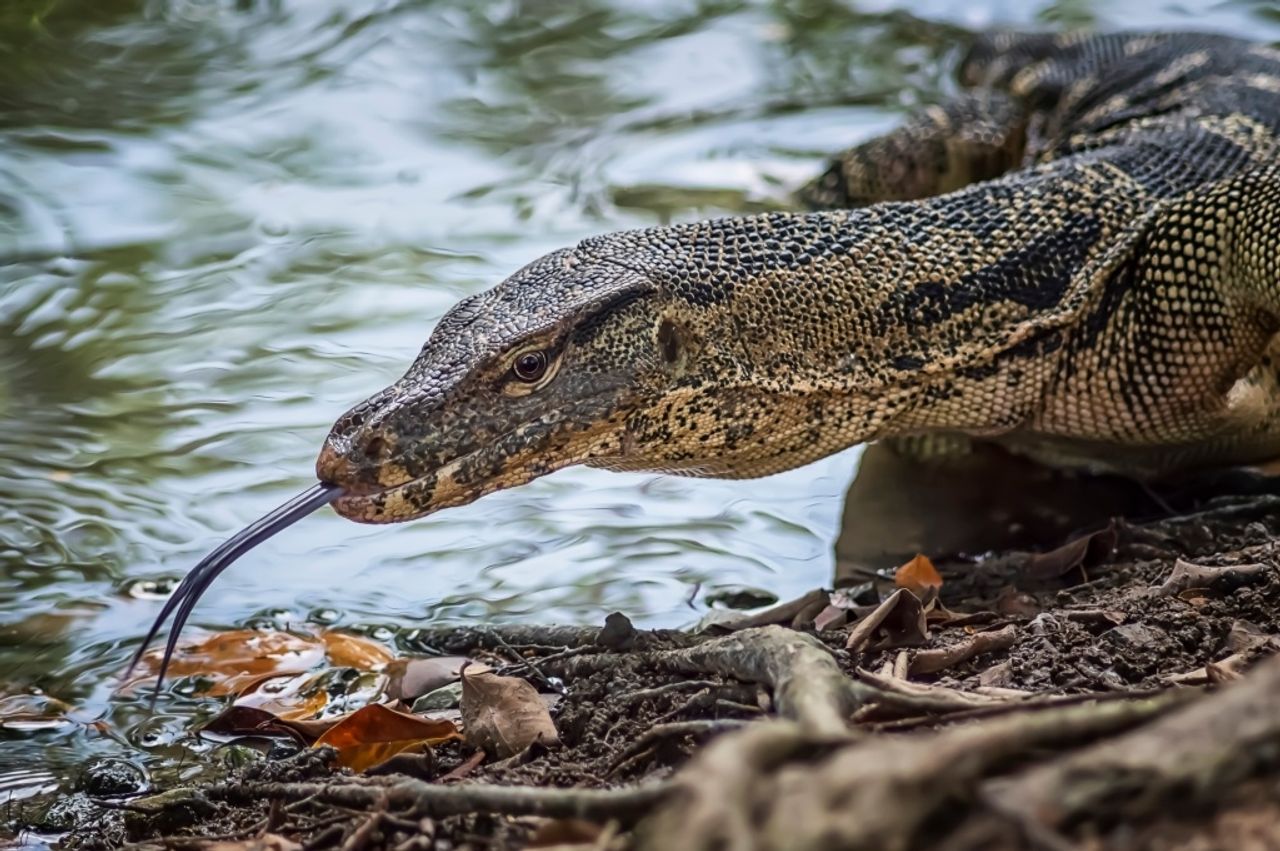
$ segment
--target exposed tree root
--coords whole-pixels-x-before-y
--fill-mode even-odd
[[[1081,705],[973,723],[921,737],[864,738],[838,747],[820,759],[785,766],[778,764],[778,755],[792,756],[815,742],[796,727],[773,723],[713,742],[677,779],[682,788],[646,826],[641,847],[655,850],[673,847],[727,851],[849,849],[909,849],[921,825],[944,806],[961,800],[975,788],[974,783],[1009,761],[1036,751],[1065,746],[1116,732],[1152,718],[1186,699],[1172,693],[1144,700]],[[752,830],[741,831],[743,814],[751,814]],[[731,774],[732,786],[723,782]]]
[[[441,786],[410,779],[399,779],[385,784],[352,780],[344,783],[290,783],[232,784],[213,787],[204,793],[210,799],[238,803],[271,800],[317,802],[358,809],[385,806],[418,817],[441,817],[469,813],[488,813],[599,820],[616,819],[627,823],[648,812],[674,789],[671,783],[656,783],[615,790],[554,789],[516,786],[474,785]]]
[[[1085,816],[1095,819],[1146,814],[1174,797],[1196,802],[1213,801],[1220,792],[1247,777],[1280,764],[1280,658],[1264,662],[1239,683],[1114,740],[1092,746],[1008,778],[990,782],[983,790],[983,798],[998,811],[1057,830]]]

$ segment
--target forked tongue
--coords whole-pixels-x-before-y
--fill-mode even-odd
[[[338,485],[319,483],[296,496],[220,544],[194,567],[171,594],[130,662],[125,674],[126,681],[172,613],[173,618],[158,672],[152,705],[159,694],[178,641],[180,633],[198,600],[218,576],[241,556],[259,544],[320,508],[343,496],[344,490]]]

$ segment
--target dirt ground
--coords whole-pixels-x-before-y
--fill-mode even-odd
[[[361,776],[329,769],[330,752],[313,750],[255,764],[224,783],[139,799],[64,802],[62,817],[78,825],[64,841],[73,849],[115,848],[129,842],[168,847],[355,849],[569,848],[730,849],[1280,849],[1280,661],[1267,660],[1280,643],[1280,498],[1257,495],[1221,499],[1179,516],[1145,523],[1120,521],[1047,554],[1005,553],[975,561],[939,563],[942,586],[899,590],[891,574],[832,593],[826,590],[700,634],[640,632],[618,617],[601,629],[517,627],[429,632],[424,647],[472,656],[525,676],[544,692],[564,683],[552,715],[562,744],[476,765],[475,749],[452,741],[389,774]]]

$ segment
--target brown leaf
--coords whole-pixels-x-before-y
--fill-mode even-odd
[[[1234,653],[1249,653],[1263,647],[1273,647],[1280,643],[1280,639],[1275,636],[1265,632],[1255,624],[1242,620],[1234,620],[1230,628],[1227,637],[1227,648]]]
[[[718,619],[707,627],[706,632],[734,632],[755,627],[778,624],[788,625],[810,612],[816,614],[829,602],[829,592],[822,589],[815,589],[797,598],[758,612],[738,615],[727,618]]]
[[[449,772],[437,778],[435,782],[442,784],[457,781],[463,779],[469,775],[484,762],[486,755],[483,750],[476,750],[473,754]]]
[[[74,724],[66,715],[71,710],[71,706],[57,699],[43,695],[21,694],[0,696],[0,730],[8,729],[30,732],[57,728]]]
[[[844,608],[829,604],[813,619],[813,627],[815,631],[820,632],[832,629],[837,629],[844,626],[847,622],[849,611]]]
[[[919,598],[923,599],[931,593],[936,594],[943,584],[943,579],[930,559],[922,554],[917,554],[914,558],[896,569],[894,575],[894,582],[897,587],[909,590]]]
[[[169,666],[168,674],[171,678],[195,676],[211,681],[207,694],[217,696],[239,693],[245,686],[270,674],[281,675],[309,669],[319,665],[324,659],[323,644],[317,638],[276,631],[233,630],[211,634],[194,644],[180,644]],[[158,648],[144,655],[142,662],[146,669],[144,676],[154,676],[159,670],[161,652]]]
[[[499,676],[491,672],[471,673],[467,667],[462,670],[462,687],[461,709],[465,734],[469,744],[482,749],[501,760],[516,755],[535,743],[550,747],[559,744],[558,733],[545,704],[534,687],[523,679]]]
[[[254,680],[245,686],[236,698],[235,705],[254,707],[267,711],[282,719],[299,720],[315,717],[328,704],[329,693],[325,686],[323,673],[310,673],[302,672],[295,674],[268,674]]]
[[[385,693],[390,699],[398,699],[409,703],[421,696],[458,680],[462,666],[470,665],[469,669],[477,672],[491,670],[487,667],[462,656],[446,656],[442,657],[396,659],[388,664],[385,671],[389,678]]]
[[[1126,620],[1125,613],[1113,610],[1091,609],[1083,610],[1068,610],[1063,613],[1064,617],[1069,621],[1083,624],[1087,627],[1098,627],[1109,629],[1123,624]]]
[[[919,599],[910,590],[899,588],[882,602],[877,608],[853,626],[846,641],[846,649],[858,651],[865,647],[881,629],[886,633],[885,647],[916,645],[924,643],[929,637],[925,612]]]
[[[1075,568],[1086,568],[1100,563],[1112,554],[1118,541],[1118,533],[1114,520],[1103,529],[1084,535],[1048,552],[1034,555],[1023,569],[1023,577],[1042,581],[1059,578]]]
[[[386,647],[365,637],[332,631],[324,631],[320,636],[325,648],[325,653],[331,665],[338,667],[350,667],[365,671],[372,670],[393,661],[394,656]]]
[[[258,707],[235,704],[226,708],[201,728],[202,733],[230,736],[288,736],[309,745],[348,715],[315,720],[290,719],[278,717],[269,711]]]
[[[378,704],[369,704],[342,718],[315,741],[314,747],[330,746],[336,749],[338,763],[358,773],[380,764],[396,754],[407,752],[421,752],[430,746],[462,737],[452,722],[399,712]]]

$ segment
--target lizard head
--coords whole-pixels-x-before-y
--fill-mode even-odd
[[[676,327],[662,319],[661,291],[644,272],[628,267],[606,237],[549,254],[525,267],[493,289],[465,299],[446,313],[403,378],[347,411],[333,426],[316,463],[318,477],[345,490],[333,506],[341,515],[360,522],[381,523],[408,520],[442,508],[465,504],[493,491],[513,487],[566,466],[626,454],[625,422],[630,413],[660,397],[680,363]]]
[[[805,302],[807,289],[796,286],[777,266],[794,221],[767,216],[607,234],[550,254],[530,264],[494,288],[464,300],[443,317],[405,376],[341,416],[327,438],[316,464],[319,481],[342,488],[334,510],[349,519],[372,523],[400,522],[471,501],[571,465],[735,478],[765,475],[798,466],[866,438],[872,429],[822,422],[833,410],[820,382],[805,380],[806,352],[833,337]],[[754,313],[776,321],[753,321],[752,302],[763,301]]]

